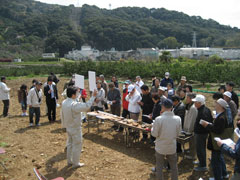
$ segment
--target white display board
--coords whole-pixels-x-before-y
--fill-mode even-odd
[[[96,73],[92,71],[88,71],[89,86],[89,90],[93,92],[96,88],[97,90],[96,85]]]
[[[84,89],[84,76],[76,74],[75,75],[75,86],[79,88]]]

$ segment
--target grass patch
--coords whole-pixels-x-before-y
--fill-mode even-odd
[[[0,147],[7,147],[9,145],[5,142],[0,142]]]

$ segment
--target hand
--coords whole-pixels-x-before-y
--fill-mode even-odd
[[[152,120],[152,114],[150,114],[149,117],[150,120]]]
[[[141,106],[143,106],[145,104],[142,102],[136,102]]]
[[[223,142],[221,141],[217,141],[217,144],[220,148],[222,146]]]
[[[52,92],[51,89],[47,92],[50,94]]]
[[[95,97],[96,97],[98,92],[97,91],[96,89],[95,89],[92,96]]]
[[[116,100],[113,100],[112,102],[113,104],[116,103]]]
[[[205,121],[203,121],[201,125],[205,128],[206,128],[209,123]]]
[[[232,146],[228,146],[231,147],[234,151],[235,149],[235,145],[230,145]]]

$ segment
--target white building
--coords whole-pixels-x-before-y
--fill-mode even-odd
[[[53,53],[43,53],[42,56],[42,58],[55,58],[55,54]]]
[[[96,60],[97,57],[101,55],[100,54],[99,50],[93,49],[92,50],[91,46],[83,45],[81,48],[81,50],[74,50],[67,52],[69,53],[65,55],[65,58],[75,60]]]
[[[240,49],[231,49],[215,48],[211,48],[208,47],[204,48],[190,48],[172,49],[160,50],[160,52],[166,51],[170,52],[173,58],[177,58],[181,56],[184,57],[192,59],[199,59],[202,57],[206,57],[206,58],[216,55],[224,59],[232,59],[232,60],[236,59],[240,59]]]

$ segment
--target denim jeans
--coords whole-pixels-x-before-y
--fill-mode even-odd
[[[35,112],[35,119],[36,117],[35,122],[36,125],[39,124],[40,116],[40,107],[32,107],[30,108],[29,109],[29,117],[30,123],[33,123],[33,118]]]
[[[22,110],[27,110],[27,102],[25,101],[21,101],[21,104],[20,102]]]
[[[195,134],[195,135],[196,151],[199,162],[199,167],[206,167],[206,142],[208,135],[209,134]]]
[[[215,180],[223,180],[223,177],[227,175],[227,172],[225,163],[223,155],[220,151],[212,151],[211,160],[211,164]]]

